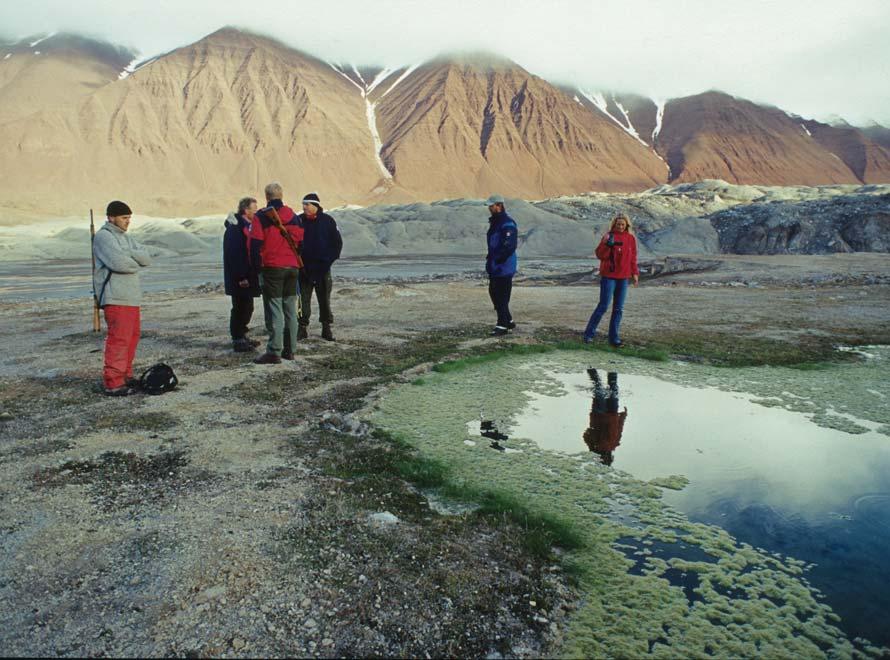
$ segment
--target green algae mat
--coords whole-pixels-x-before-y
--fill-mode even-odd
[[[763,410],[781,409],[818,429],[834,429],[844,441],[854,443],[865,434],[890,444],[890,407],[886,404],[888,348],[875,347],[862,350],[861,361],[818,369],[770,368],[728,369],[672,362],[658,363],[619,356],[567,350],[538,356],[507,356],[503,359],[425,375],[422,380],[394,388],[382,397],[368,417],[375,427],[414,447],[421,458],[447,465],[448,494],[452,497],[492,492],[522,501],[532,513],[568,525],[581,542],[562,556],[579,580],[584,597],[582,606],[574,615],[561,652],[567,656],[628,657],[740,657],[870,657],[886,651],[871,641],[844,633],[839,616],[808,578],[813,563],[744,542],[717,525],[695,522],[668,502],[673,489],[684,489],[688,478],[680,471],[644,479],[606,464],[591,452],[549,451],[532,439],[511,434],[504,451],[495,451],[478,432],[480,418],[494,419],[507,435],[536,402],[565,395],[567,385],[561,374],[583,374],[589,367],[656,379],[677,386],[743,393],[750,405]],[[559,434],[558,416],[549,427]]]

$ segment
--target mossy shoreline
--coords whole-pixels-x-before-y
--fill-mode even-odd
[[[679,653],[755,656],[764,653],[826,653],[843,657],[885,653],[866,642],[851,644],[835,626],[836,615],[819,601],[800,578],[805,566],[791,558],[776,559],[734,539],[720,529],[692,523],[661,506],[657,487],[612,478],[590,463],[547,457],[544,473],[567,478],[564,484],[543,476],[534,461],[524,463],[505,480],[501,478],[497,452],[477,453],[469,464],[455,439],[466,436],[465,419],[472,419],[479,404],[479,393],[485,392],[486,409],[504,418],[517,408],[500,384],[517,381],[516,363],[605,350],[559,338],[559,333],[550,333],[538,343],[502,344],[493,351],[483,351],[437,363],[410,388],[396,388],[382,397],[369,417],[381,436],[410,453],[400,462],[400,475],[447,498],[483,505],[484,513],[524,517],[537,521],[529,530],[529,545],[546,554],[551,544],[559,547],[564,567],[577,577],[587,597],[560,652],[569,654],[634,656],[647,653],[666,657]],[[707,563],[647,557],[642,576],[627,577],[628,562],[611,545],[620,537],[633,536],[643,543],[682,541],[712,553]],[[818,377],[836,367],[851,367],[862,360],[828,348],[804,356],[794,350],[782,355],[779,364]],[[670,570],[695,572],[700,580],[698,590],[709,606],[688,607],[682,591],[662,577]],[[620,351],[619,362],[651,363],[653,369],[665,371],[671,353],[648,346],[638,352]],[[631,527],[613,522],[608,509],[616,500],[614,488],[619,488],[618,500],[636,509],[637,523]],[[718,355],[699,355],[709,374],[732,373]],[[762,364],[763,354],[742,352],[735,358],[749,366]],[[638,626],[627,627],[616,612],[633,612]],[[564,494],[585,510],[583,515],[560,504]],[[622,604],[615,610],[602,601],[620,596]],[[760,635],[752,632],[765,624],[772,628]],[[745,592],[743,599],[729,597],[732,590]],[[670,486],[680,486],[683,478],[673,478]],[[653,629],[642,635],[639,627]]]

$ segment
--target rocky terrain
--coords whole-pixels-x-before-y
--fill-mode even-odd
[[[734,208],[711,215],[709,220],[719,236],[721,252],[740,254],[821,254],[833,252],[890,252],[890,193],[879,195],[849,195],[831,200],[817,200],[798,203],[780,202],[768,206],[760,205],[744,209]]]
[[[499,509],[453,509],[424,492],[425,475],[404,447],[367,426],[362,417],[384,387],[416,378],[437,361],[524,345],[540,346],[576,335],[593,304],[593,291],[566,281],[521,280],[514,293],[518,331],[504,343],[484,338],[492,315],[482,281],[359,284],[338,280],[334,296],[338,344],[327,344],[314,336],[302,345],[295,362],[261,368],[229,350],[226,332],[228,301],[215,286],[149,295],[143,308],[144,327],[137,367],[165,359],[181,377],[181,388],[164,396],[111,401],[99,393],[102,336],[89,333],[88,301],[1,303],[3,352],[0,367],[0,645],[9,655],[422,656],[538,656],[556,654],[577,604],[574,586],[548,536],[532,544],[537,524]],[[624,320],[630,350],[661,350],[683,359],[726,364],[794,363],[857,357],[834,350],[837,344],[889,343],[887,261],[876,255],[835,255],[823,257],[724,257],[677,275],[648,278],[631,294]]]
[[[588,258],[615,212],[624,211],[634,220],[641,260],[651,260],[668,256],[734,254],[826,254],[838,252],[887,252],[890,241],[890,186],[854,186],[790,187],[740,186],[713,180],[696,183],[660,186],[642,193],[569,196],[533,202],[508,199],[509,212],[520,222],[520,268],[527,268],[529,259]],[[414,257],[420,255],[448,255],[481,262],[488,214],[481,200],[458,199],[438,202],[331,209],[344,237],[344,257]],[[223,215],[178,219],[137,216],[131,229],[135,237],[149,246],[155,257],[170,260],[170,268],[187,270],[190,263],[218,264],[221,247]],[[89,219],[69,218],[45,222],[0,224],[0,264],[30,261],[40,266],[59,260],[89,260]]]

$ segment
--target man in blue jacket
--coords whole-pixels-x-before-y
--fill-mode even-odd
[[[516,327],[509,309],[512,286],[512,279],[517,269],[517,258],[516,251],[518,239],[518,228],[516,222],[506,213],[504,198],[499,195],[492,195],[486,202],[491,216],[489,220],[490,225],[487,234],[487,246],[486,271],[489,276],[489,293],[497,315],[497,322],[491,336],[503,336]]]

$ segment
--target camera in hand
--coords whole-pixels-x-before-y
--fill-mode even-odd
[[[619,246],[623,245],[623,242],[614,240],[614,236],[612,232],[609,232],[606,244],[608,247]]]

